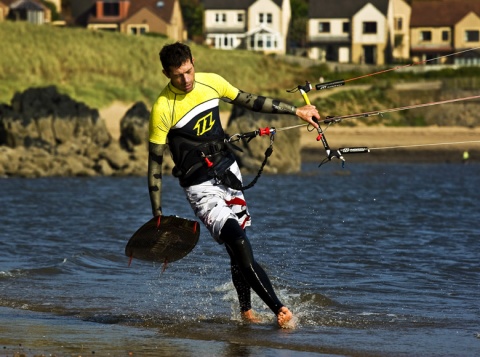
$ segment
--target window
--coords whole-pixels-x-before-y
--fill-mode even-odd
[[[129,25],[128,28],[129,33],[133,35],[142,35],[148,32],[148,26],[146,25]]]
[[[376,34],[377,32],[377,23],[375,22],[363,22],[363,34]]]
[[[120,11],[119,7],[120,7],[118,2],[104,2],[103,5],[103,10],[104,16],[118,16],[120,15]]]
[[[233,49],[237,40],[236,36],[232,35],[216,35],[213,40],[215,48],[224,49]]]
[[[218,23],[226,23],[226,14],[224,13],[216,13],[215,16],[215,22]]]
[[[449,37],[450,37],[449,31],[445,31],[447,30],[443,31],[442,32],[442,41],[449,41]]]
[[[480,34],[479,30],[469,30],[465,31],[465,41],[468,42],[479,42],[480,38]]]
[[[244,22],[244,14],[242,13],[238,13],[237,16],[237,22],[242,23]]]
[[[27,11],[27,21],[34,24],[44,24],[45,21],[44,16],[44,12],[42,11]]]
[[[259,13],[259,23],[262,24],[271,24],[272,22],[272,14],[270,13]]]
[[[343,33],[349,33],[350,31],[350,23],[348,22],[343,22],[342,27]]]
[[[403,30],[403,18],[401,17],[396,17],[394,20],[394,28],[396,31],[400,31]]]
[[[330,23],[328,22],[319,22],[318,25],[318,32],[321,33],[329,33],[330,31]]]
[[[423,41],[431,41],[432,39],[432,32],[430,31],[421,31],[420,34],[420,40]]]
[[[250,48],[257,50],[268,49],[273,49],[278,48],[278,44],[276,36],[271,34],[256,34],[250,38]]]

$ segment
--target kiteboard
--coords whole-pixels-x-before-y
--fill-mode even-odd
[[[158,216],[152,218],[138,229],[129,240],[125,248],[125,255],[130,258],[130,263],[133,258],[146,261],[160,262],[164,264],[170,263],[181,259],[191,252],[196,245],[198,241],[200,233],[200,227],[197,221],[190,220],[176,216]]]

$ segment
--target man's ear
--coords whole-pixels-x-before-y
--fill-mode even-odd
[[[170,77],[168,73],[165,69],[162,69],[162,73],[168,78],[170,79]]]

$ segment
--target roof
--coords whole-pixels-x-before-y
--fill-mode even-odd
[[[480,0],[428,0],[416,1],[414,0],[412,4],[412,8],[410,24],[411,27],[422,27],[431,26],[435,27],[442,26],[452,26],[459,21],[469,13],[473,12],[480,16]],[[436,14],[433,17],[432,14]]]
[[[0,3],[2,3],[7,6],[11,6],[9,5],[13,3],[18,0],[0,0]]]
[[[130,3],[128,10],[127,18],[129,18],[142,9],[147,8],[154,14],[164,20],[165,22],[170,23],[173,12],[174,6],[176,0],[165,0],[161,1],[157,0],[137,0],[133,1],[129,1]],[[81,0],[83,1],[72,2],[72,16],[77,19],[77,23],[85,26],[87,24],[92,21],[96,23],[102,22],[103,23],[117,23],[125,20],[125,18],[113,19],[105,19],[99,20],[94,16],[95,4],[98,0]],[[103,0],[106,2],[110,2],[113,0]],[[118,1],[126,1],[124,0],[115,0]],[[161,2],[162,6],[159,6]]]
[[[34,0],[16,0],[10,4],[10,8],[13,10],[20,10],[39,11],[44,11],[44,7],[40,4]]]
[[[155,14],[164,20],[165,22],[170,23],[174,7],[175,0],[166,0],[162,1],[154,0],[138,0],[134,1],[131,1],[128,16],[129,18],[140,10],[144,8],[148,8]],[[161,2],[163,6],[159,6]]]
[[[203,0],[204,9],[207,10],[246,10],[258,0]],[[270,0],[280,7],[282,6],[283,0]]]
[[[382,13],[386,15],[388,12],[389,0],[309,0],[309,7],[308,18],[352,18],[358,11],[369,3],[378,9]]]

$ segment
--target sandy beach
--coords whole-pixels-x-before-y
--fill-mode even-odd
[[[410,162],[414,161],[425,162],[461,162],[465,151],[469,151],[469,161],[480,161],[480,128],[452,127],[406,127],[362,126],[350,127],[339,124],[333,124],[325,132],[328,143],[332,149],[344,147],[367,147],[371,149],[370,154],[357,154],[348,156],[348,160],[361,161],[383,161]],[[120,137],[120,120],[126,112],[133,104],[119,102],[115,102],[108,107],[99,110],[101,117],[106,121],[106,125],[115,140]],[[306,161],[317,161],[324,158],[324,152],[322,144],[316,140],[317,132],[310,132],[305,128],[299,128],[301,135],[302,159]],[[221,112],[222,121],[226,125],[230,112]]]

